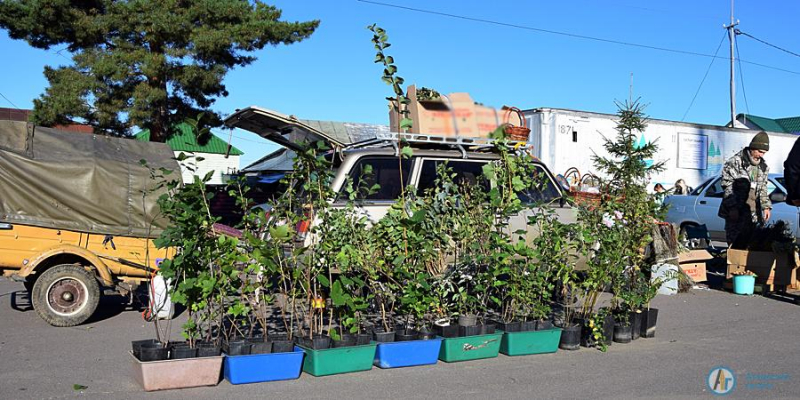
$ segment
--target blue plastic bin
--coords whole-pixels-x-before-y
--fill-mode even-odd
[[[383,368],[395,368],[413,366],[437,364],[442,338],[438,337],[434,339],[397,342],[379,343],[375,354],[374,365]]]
[[[224,376],[232,385],[282,380],[296,379],[300,376],[304,355],[304,351],[295,345],[293,352],[229,356],[225,356],[224,367]]]
[[[754,294],[755,276],[749,275],[737,275],[733,277],[733,287],[734,293],[742,295],[750,295]]]

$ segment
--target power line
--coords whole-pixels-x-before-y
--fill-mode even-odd
[[[514,24],[491,20],[435,11],[392,4],[368,0],[355,0],[359,2],[381,6],[446,17],[507,27],[564,36],[574,38],[589,40],[606,43],[642,48],[673,53],[690,55],[711,58],[717,58],[724,59],[724,57],[683,50],[649,45],[602,38],[559,31],[545,29],[522,25]],[[788,73],[800,75],[800,72],[748,61],[740,60],[742,62]]]
[[[13,106],[15,109],[22,110],[19,107],[10,100],[1,92],[0,91],[0,96]]]
[[[704,75],[691,102],[683,116],[681,121],[684,121],[689,112],[693,105],[708,75],[719,51],[723,43],[726,35],[727,37],[727,32],[725,32],[722,37],[716,50],[714,56],[711,61]]]
[[[747,114],[750,114],[749,106],[746,94],[746,90],[744,80],[743,73],[743,69],[741,65],[741,58],[739,52],[739,48],[737,35],[734,35],[734,40],[736,52],[736,56],[739,61],[739,74],[742,87],[742,91],[746,106]],[[732,123],[733,125],[733,120]]]
[[[745,32],[739,31],[741,30],[736,30],[736,33],[739,34],[744,35],[753,39],[761,43],[774,48],[782,51],[797,57],[800,57],[800,54],[796,53],[780,47],[767,42],[757,38]]]

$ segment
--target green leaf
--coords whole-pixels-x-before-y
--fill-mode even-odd
[[[325,287],[329,287],[330,286],[330,282],[327,277],[322,274],[318,274],[317,276],[317,280],[319,281],[321,285]]]
[[[73,384],[73,390],[76,391],[81,391],[89,388],[86,386],[78,384]]]
[[[411,129],[413,125],[413,120],[409,118],[403,118],[400,122],[400,128],[403,129]]]
[[[407,146],[408,147],[403,147],[401,150],[401,156],[406,159],[411,159],[409,158],[413,157],[413,150],[412,148]]]
[[[289,236],[289,226],[285,224],[277,226],[273,227],[270,227],[270,237],[277,240],[286,240]]]
[[[330,291],[330,296],[334,306],[340,306],[345,305],[347,301],[346,294],[345,294],[340,281],[336,280],[333,284]]]

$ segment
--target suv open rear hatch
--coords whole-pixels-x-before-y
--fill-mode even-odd
[[[295,151],[303,150],[299,143],[312,142],[322,140],[332,147],[342,148],[345,144],[330,135],[307,124],[293,116],[288,116],[268,109],[252,106],[237,111],[224,120],[225,125],[230,128],[240,128],[255,133],[264,138]]]

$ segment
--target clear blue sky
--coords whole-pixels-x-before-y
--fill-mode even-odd
[[[231,72],[225,81],[231,96],[218,100],[213,107],[224,114],[249,105],[257,105],[304,118],[388,124],[387,108],[384,98],[392,93],[380,79],[382,69],[372,62],[375,54],[366,25],[377,23],[389,32],[389,50],[406,82],[434,88],[443,93],[469,92],[475,100],[491,106],[514,105],[521,108],[552,107],[615,113],[614,101],[627,99],[632,72],[634,96],[649,104],[647,111],[652,118],[682,120],[712,58],[622,45],[536,31],[525,27],[711,55],[717,50],[730,18],[730,0],[586,0],[534,1],[511,0],[489,1],[465,0],[374,0],[383,3],[520,26],[513,27],[371,4],[354,0],[265,0],[283,9],[283,20],[321,19],[320,27],[309,40],[289,46],[269,47],[257,53],[259,61]],[[744,91],[737,73],[737,111],[775,118],[800,115],[800,58],[765,45],[743,35],[738,38],[741,59],[792,72],[743,63]],[[9,40],[5,33],[0,31],[1,80],[0,92],[18,107],[28,109],[45,88],[42,66],[69,63],[68,57],[30,48],[25,42]],[[800,35],[795,25],[800,17],[799,0],[737,0],[735,5],[741,31],[795,53],[800,53]],[[729,47],[726,39],[685,121],[723,125],[729,121]],[[243,150],[242,167],[275,148],[254,135],[236,130],[232,144]],[[13,107],[7,100],[0,98],[1,107]],[[227,131],[216,133],[227,140]]]

